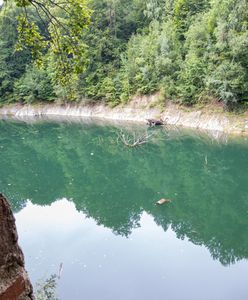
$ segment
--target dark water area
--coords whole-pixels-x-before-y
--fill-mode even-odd
[[[10,200],[15,214],[21,245],[25,254],[27,268],[33,283],[58,273],[59,266],[63,264],[57,289],[59,299],[116,300],[158,299],[179,300],[248,300],[248,141],[244,138],[221,142],[190,131],[181,131],[130,125],[99,125],[92,123],[48,122],[27,123],[10,121],[0,121],[0,189]],[[127,148],[116,136],[121,130],[126,133],[135,131],[137,135],[146,131],[153,132],[152,142],[135,149]],[[172,202],[156,207],[155,202],[162,198],[169,198]]]

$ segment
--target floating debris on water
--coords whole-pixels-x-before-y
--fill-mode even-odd
[[[58,279],[60,279],[63,271],[63,263],[60,263],[58,275]]]
[[[169,199],[163,198],[159,200],[156,202],[156,205],[161,205],[166,203],[170,203],[172,201]]]

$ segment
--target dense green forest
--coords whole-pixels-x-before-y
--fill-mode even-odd
[[[49,47],[42,50],[42,63],[38,63],[34,58],[34,47],[28,44],[17,51],[18,37],[18,19],[21,8],[11,2],[5,2],[1,7],[0,18],[0,104],[13,102],[30,103],[38,101],[90,101],[94,102],[103,101],[112,106],[128,102],[134,94],[151,94],[159,91],[162,104],[169,100],[188,105],[218,101],[226,108],[232,109],[238,105],[247,106],[248,94],[248,2],[244,0],[92,0],[87,2],[91,17],[89,25],[82,29],[80,36],[83,47],[79,54],[81,67],[71,68],[69,75],[62,81],[63,70],[57,70],[62,64],[54,59],[54,54]],[[28,14],[45,36],[49,23],[45,15],[41,18],[33,6],[27,6]],[[63,59],[64,63],[73,59],[70,50],[65,47]],[[55,4],[60,6],[60,0]]]

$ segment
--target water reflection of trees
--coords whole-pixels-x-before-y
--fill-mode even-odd
[[[0,127],[1,137],[0,141],[1,161],[0,179],[1,189],[12,201],[14,209],[18,212],[25,204],[25,199],[31,199],[35,203],[42,205],[49,204],[56,199],[63,197],[72,198],[78,210],[95,219],[97,223],[112,229],[117,234],[128,236],[139,223],[141,213],[145,211],[153,216],[156,223],[166,231],[170,225],[179,239],[187,238],[195,244],[203,245],[208,248],[213,257],[225,265],[233,263],[242,258],[248,258],[248,220],[247,216],[248,204],[248,192],[246,168],[248,162],[247,151],[247,144],[231,142],[227,144],[209,143],[209,139],[195,138],[188,135],[179,138],[164,140],[158,139],[156,144],[145,145],[142,151],[131,151],[115,143],[113,127],[104,128],[91,125],[74,124],[69,126],[65,123],[42,123],[31,126],[30,125],[1,122]],[[154,202],[163,196],[171,198],[173,202],[169,206],[155,207]]]

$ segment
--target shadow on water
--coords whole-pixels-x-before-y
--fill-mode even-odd
[[[18,213],[26,204],[27,199],[31,199],[33,204],[48,205],[57,199],[64,197],[74,202],[77,209],[95,220],[99,224],[111,229],[115,234],[128,237],[134,228],[139,227],[140,217],[144,211],[153,217],[157,225],[161,226],[165,231],[171,226],[179,239],[188,238],[192,243],[206,246],[213,258],[218,260],[224,265],[232,264],[239,260],[248,258],[248,184],[247,175],[248,157],[247,153],[248,145],[247,141],[233,141],[218,143],[206,137],[194,136],[186,132],[181,133],[159,129],[153,142],[136,149],[129,149],[116,141],[116,131],[119,126],[99,126],[92,124],[76,124],[45,122],[30,124],[0,121],[0,188],[12,202],[13,210]],[[157,200],[164,197],[173,200],[170,204],[158,207],[154,205]],[[147,130],[143,127],[136,127],[135,130]],[[131,124],[127,130],[133,130]]]

